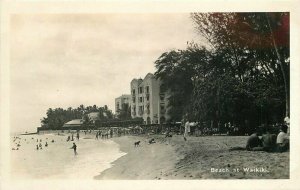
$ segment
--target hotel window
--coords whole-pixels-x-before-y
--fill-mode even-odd
[[[149,99],[149,94],[148,95],[147,93],[146,98],[148,102],[150,98]]]
[[[143,87],[139,87],[139,94],[143,93]]]
[[[140,99],[140,102],[143,102],[143,97],[138,98]]]
[[[165,114],[166,112],[165,107],[164,106],[160,106],[161,111],[160,109],[161,114]]]
[[[132,90],[132,95],[135,96],[135,89]]]
[[[149,86],[146,86],[146,93],[149,94]]]
[[[164,94],[160,94],[160,100],[163,101],[165,97],[165,95]]]
[[[142,115],[144,110],[143,107],[144,106],[139,106],[139,115]]]

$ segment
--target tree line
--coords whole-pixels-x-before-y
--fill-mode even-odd
[[[109,110],[107,106],[99,107],[95,105],[91,106],[87,106],[81,105],[79,107],[75,108],[70,107],[66,109],[60,108],[54,108],[56,109],[49,108],[46,113],[46,117],[43,117],[41,120],[42,127],[48,128],[52,129],[61,128],[65,123],[74,119],[81,119],[83,120],[83,124],[87,124],[87,125],[91,124],[91,118],[87,115],[93,112],[99,113],[97,115],[97,120],[106,120],[113,119],[113,114],[111,110]]]
[[[155,62],[156,69],[155,76],[162,81],[161,90],[169,93],[168,113],[171,121],[179,121],[183,118],[195,121],[205,122],[214,127],[219,127],[229,122],[245,130],[254,129],[257,125],[280,123],[284,117],[289,116],[289,67],[290,63],[289,44],[289,13],[277,13],[192,13],[191,17],[199,34],[207,40],[207,46],[201,46],[189,41],[186,49],[169,51],[162,54]]]

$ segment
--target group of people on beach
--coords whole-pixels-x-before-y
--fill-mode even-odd
[[[263,134],[261,134],[257,131],[250,135],[247,141],[246,148],[249,151],[258,151],[277,152],[284,152],[289,150],[289,137],[287,133],[288,131],[288,126],[284,124],[281,127],[280,132],[276,135],[271,133],[270,129],[268,128],[264,129],[264,130]],[[261,135],[261,139],[259,136]]]
[[[74,135],[72,132],[71,136],[68,136],[66,141],[69,142],[70,141],[74,141]],[[77,132],[76,137],[78,141],[80,138],[79,132]]]
[[[260,134],[261,132],[257,130],[257,131],[250,135],[247,141],[246,146],[246,150],[251,151],[257,151],[278,152],[284,152],[289,150],[289,141],[288,128],[288,124],[284,124],[282,125],[281,125],[279,133],[277,135],[271,133],[271,128],[267,127],[265,127],[263,132]],[[183,136],[185,141],[187,141],[187,137],[190,135],[191,129],[191,123],[187,120],[184,125],[184,132]],[[229,150],[240,150],[245,149],[242,147],[234,147]]]
[[[102,130],[96,131],[96,137],[95,137],[97,140],[101,138],[104,139],[108,139],[109,137],[112,138],[114,133],[113,134],[113,130],[110,129],[106,131],[100,131]]]

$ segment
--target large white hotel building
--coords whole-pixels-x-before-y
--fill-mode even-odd
[[[131,107],[131,118],[143,118],[145,124],[161,124],[165,123],[169,118],[167,114],[167,97],[166,93],[160,93],[160,87],[161,83],[159,79],[156,79],[152,73],[148,73],[144,79],[138,78],[140,79],[133,79],[130,84],[131,94],[129,95],[123,95],[115,99],[116,110],[120,109],[123,103],[128,103]]]
[[[152,73],[148,73],[144,79],[133,79],[131,82],[131,114],[132,118],[140,117],[143,118],[145,124],[161,124],[165,123],[168,119],[167,110],[167,97],[165,93],[160,93],[160,87],[161,83],[159,79],[156,79]]]

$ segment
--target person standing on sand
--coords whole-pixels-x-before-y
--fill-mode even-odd
[[[188,120],[185,124],[184,138],[185,142],[187,139],[188,134],[189,136],[190,128],[190,124]]]
[[[74,145],[70,148],[74,150],[74,154],[76,157],[77,153],[77,146],[74,142],[73,144]]]
[[[110,138],[114,137],[113,136],[113,131],[114,130],[110,129]]]
[[[287,133],[289,136],[290,132],[290,119],[287,115],[284,119],[284,124],[288,127],[287,129]]]
[[[79,132],[77,132],[77,140],[79,140]]]

